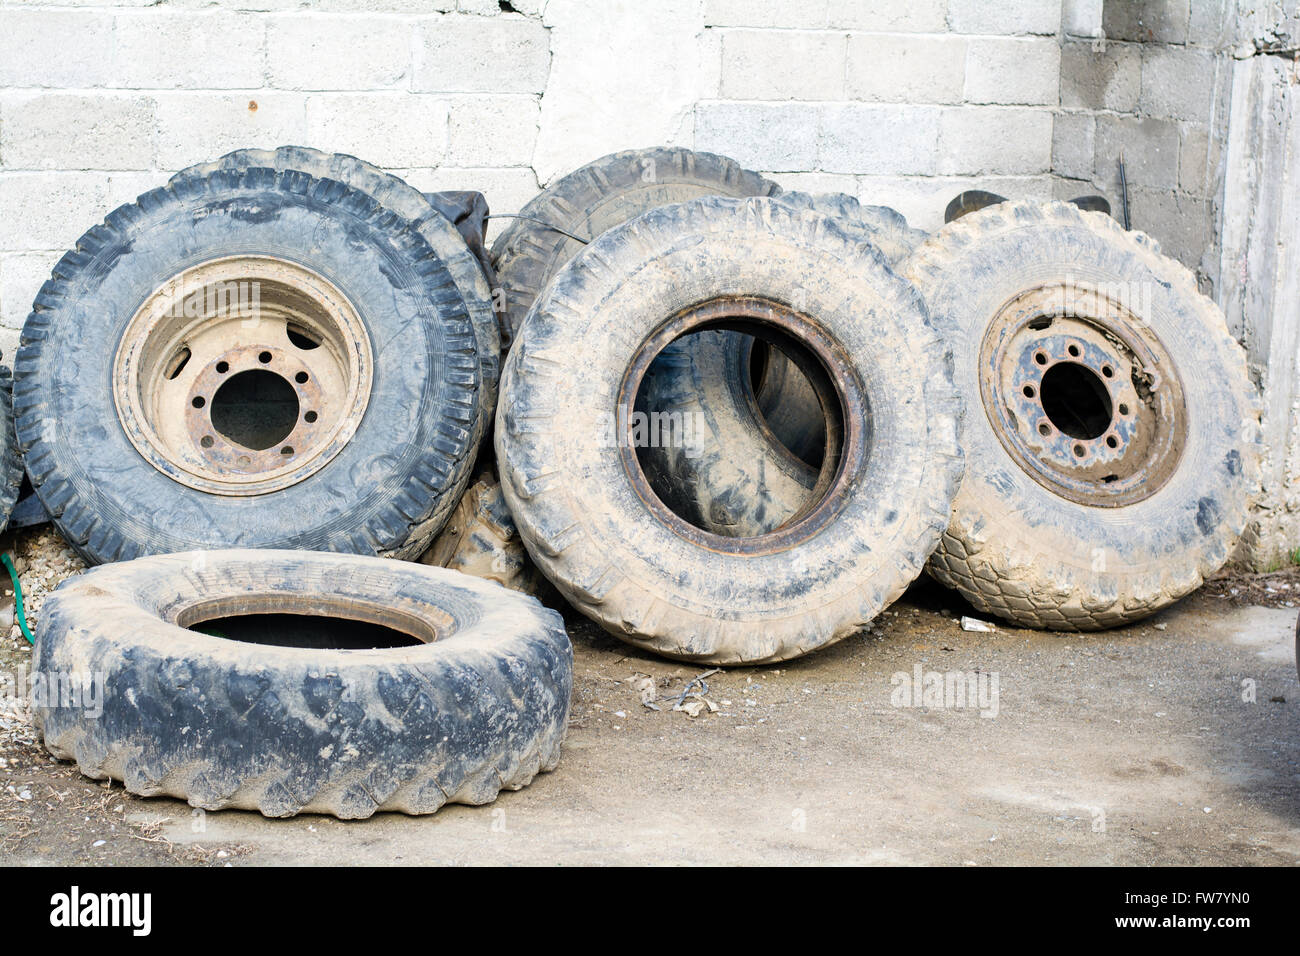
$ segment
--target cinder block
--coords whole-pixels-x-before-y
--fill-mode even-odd
[[[416,36],[413,90],[424,91],[517,93],[542,93],[545,89],[550,66],[549,32],[540,22],[512,17],[493,19],[458,15],[431,18],[420,23]]]
[[[59,250],[29,253],[0,255],[0,327],[15,330],[20,330],[25,322],[37,293],[50,276],[53,268],[63,253]],[[5,349],[4,356],[5,364],[12,367],[13,353]]]
[[[0,31],[0,86],[26,88],[42,87],[89,88],[109,85],[113,80],[112,45],[112,16],[106,12],[59,9],[5,9],[1,15],[3,27]]]
[[[785,190],[812,193],[843,193],[856,196],[858,177],[848,174],[837,174],[818,172],[788,172],[786,173],[773,173],[771,177]]]
[[[309,141],[305,119],[306,94],[277,92],[233,93],[176,92],[158,94],[157,167],[175,171],[195,163],[209,160],[236,149],[251,147],[269,148],[287,144],[314,145]]]
[[[1202,271],[1207,264],[1203,260],[1211,250],[1213,210],[1208,201],[1172,191],[1137,187],[1130,190],[1131,219],[1133,228],[1150,234],[1160,242],[1162,252],[1178,260],[1194,271]]]
[[[1166,120],[1147,118],[1099,116],[1096,121],[1094,176],[1099,183],[1118,184],[1118,158],[1123,154],[1129,184],[1159,189],[1172,189],[1177,186],[1179,136],[1177,124]]]
[[[146,169],[152,167],[154,154],[155,103],[151,98],[127,94],[6,94],[0,97],[0,157],[7,169]]]
[[[308,140],[317,148],[356,155],[382,167],[431,166],[441,164],[446,154],[448,110],[445,100],[431,95],[396,92],[315,94],[306,99],[306,127]]]
[[[831,0],[704,0],[704,24],[712,26],[765,27],[816,29],[827,25]]]
[[[940,128],[938,173],[946,175],[1003,175],[1024,176],[1048,173],[1051,165],[1053,114],[1046,110],[987,107],[965,107],[943,109]]]
[[[866,105],[830,105],[823,108],[821,147],[819,169],[837,173],[925,175],[936,172],[940,109],[935,107]]]
[[[1095,150],[1095,121],[1093,115],[1082,113],[1059,113],[1054,116],[1052,147],[1052,172],[1063,177],[1080,180],[1090,180],[1093,174]]]
[[[1062,0],[1062,28],[1066,36],[1094,38],[1102,35],[1103,14],[1104,0]]]
[[[69,249],[78,237],[101,220],[108,210],[109,176],[102,172],[0,172],[0,252],[26,252]]]
[[[1196,0],[1190,4],[1190,10],[1187,43],[1213,47],[1223,47],[1231,44],[1233,14],[1236,5],[1230,0]],[[1300,17],[1300,8],[1296,8],[1295,16]]]
[[[995,35],[1033,34],[1040,35],[1056,34],[1061,23],[1061,0],[949,0],[948,23],[951,30],[957,33]]]
[[[1190,0],[1125,0],[1125,2],[1109,2],[1104,5],[1103,26],[1105,34],[1108,39],[1142,42],[1184,43],[1187,39],[1190,15]]]
[[[452,101],[450,113],[449,146],[446,160],[450,165],[464,167],[485,166],[502,167],[530,165],[537,138],[540,113],[537,98],[529,95],[506,96],[477,96],[461,97]]]
[[[253,15],[218,12],[142,10],[119,13],[115,19],[114,68],[113,86],[131,89],[254,89],[263,87],[266,73],[265,18]]]
[[[828,13],[828,25],[833,28],[881,32],[910,32],[941,33],[946,31],[946,0],[908,0],[904,2],[865,2],[861,0],[831,0]]]
[[[311,0],[310,5],[312,10],[319,12],[389,14],[407,14],[426,15],[431,13],[450,12],[456,10],[456,0]],[[301,6],[301,0],[268,0],[273,3],[279,2],[291,6]],[[267,0],[240,0],[241,6],[251,3],[267,2]],[[522,0],[518,0],[513,4],[517,8],[521,6]]]
[[[851,34],[848,40],[848,60],[846,78],[847,94],[850,99],[894,103],[945,104],[961,102],[965,79],[968,41],[964,38],[866,34]]]
[[[1061,49],[1060,80],[1060,106],[1071,108],[1132,112],[1136,109],[1141,89],[1141,62],[1138,47],[1120,44],[1100,44],[1065,42]]]
[[[1199,124],[1184,123],[1180,129],[1179,164],[1179,188],[1196,196],[1204,196],[1206,192],[1210,137],[1208,126]]]
[[[843,34],[784,30],[727,30],[722,38],[721,96],[726,99],[771,100],[836,100],[844,97],[845,53],[846,40]]]
[[[503,168],[464,168],[444,166],[436,169],[404,169],[394,171],[413,186],[424,192],[471,189],[483,193],[488,201],[490,211],[493,216],[515,213],[540,192],[535,172],[527,166]],[[487,235],[489,241],[510,225],[512,220],[505,218],[489,219]]]
[[[705,102],[697,105],[695,112],[695,148],[729,156],[748,168],[776,171],[801,171],[813,168],[817,161],[819,111],[814,107],[801,105],[717,102]]]
[[[1189,48],[1174,48],[1149,45],[1142,49],[1142,76],[1139,109],[1144,114],[1160,117],[1207,122],[1213,95],[1215,64],[1214,55],[1208,51]]]
[[[968,102],[984,104],[1053,105],[1058,104],[1061,60],[1060,49],[1055,39],[1021,38],[980,38],[970,40],[967,54],[964,97]]]
[[[289,90],[371,90],[405,87],[409,80],[411,65],[411,24],[394,19],[360,16],[311,16],[293,15],[268,17],[267,34],[267,74],[270,87]]]

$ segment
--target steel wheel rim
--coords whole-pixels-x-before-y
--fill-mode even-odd
[[[161,473],[186,486],[218,495],[245,496],[264,494],[296,484],[323,468],[351,440],[368,404],[373,374],[370,340],[354,306],[332,282],[302,265],[272,256],[234,256],[202,262],[171,277],[147,298],[127,325],[113,361],[113,396],[119,419],[135,449]]]

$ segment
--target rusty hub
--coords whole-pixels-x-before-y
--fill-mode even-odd
[[[1068,500],[1099,507],[1118,507],[1139,501],[1157,492],[1174,472],[1185,443],[1186,414],[1181,383],[1167,353],[1151,331],[1120,298],[1072,282],[1028,290],[1005,305],[988,329],[981,348],[980,387],[987,416],[1004,448],[1033,479]]]
[[[153,293],[128,324],[114,361],[114,397],[120,421],[136,449],[160,471],[186,486],[221,495],[257,495],[296,484],[325,465],[349,441],[367,406],[373,372],[369,338],[353,306],[332,283],[298,264],[262,255],[218,259],[183,271]]]

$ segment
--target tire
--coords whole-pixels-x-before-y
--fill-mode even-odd
[[[529,557],[505,501],[494,468],[479,472],[445,526],[419,560],[422,564],[445,568],[493,581],[509,589],[541,599],[550,596],[551,588]]]
[[[797,513],[807,501],[815,484],[825,442],[825,415],[809,381],[780,350],[735,332],[708,332],[672,344],[653,365],[645,381],[645,410],[679,414],[684,421],[702,422],[692,447],[658,446],[642,449],[641,460],[655,492],[669,507],[698,526],[721,536],[743,537],[771,532]],[[891,266],[907,257],[924,234],[909,228],[901,215],[888,207],[864,206],[848,195],[785,192],[774,198],[777,203],[810,213],[833,216],[846,234],[879,250]]]
[[[465,490],[482,424],[480,346],[456,280],[425,236],[436,216],[418,225],[371,194],[294,168],[231,163],[228,168],[200,167],[116,210],[63,257],[39,293],[23,330],[15,368],[14,399],[18,440],[35,491],[65,537],[90,564],[197,548],[230,547],[295,548],[414,558],[427,546]],[[238,443],[223,441],[207,460],[194,430],[164,442],[157,428],[177,428],[178,417],[150,421],[161,392],[127,387],[123,362],[147,383],[145,352],[118,348],[130,336],[184,321],[184,309],[162,307],[155,327],[147,303],[187,287],[174,278],[229,267],[293,276],[285,291],[260,280],[287,311],[298,282],[333,290],[317,317],[338,335],[327,350],[286,341],[278,361],[340,362],[351,383],[337,403],[320,385],[323,407],[316,445],[278,449],[285,455],[301,450],[277,472],[274,446],[256,454],[266,469],[249,476],[228,459]],[[193,335],[245,326],[234,308],[222,320],[194,326]],[[276,323],[262,324],[262,309],[248,336],[272,335]],[[225,362],[192,367],[196,386]],[[300,396],[291,426],[308,434]],[[192,418],[186,405],[184,427],[208,430],[205,418]],[[172,376],[182,385],[185,357]]]
[[[791,210],[769,199],[704,199],[654,210],[598,238],[557,276],[536,307],[504,366],[495,442],[504,495],[529,552],[547,577],[576,608],[625,641],[677,659],[721,663],[758,663],[790,659],[843,638],[873,619],[918,574],[944,525],[962,467],[956,436],[958,403],[948,379],[948,362],[914,289],[889,270],[878,252],[852,239],[834,220]],[[828,452],[832,479],[811,510],[776,534],[745,540],[712,535],[674,516],[650,490],[627,435],[616,426],[616,408],[629,409],[644,370],[664,344],[723,315],[737,325],[795,337],[818,355],[821,373],[846,409],[844,442]],[[791,287],[807,290],[805,308],[798,312],[780,303]]]
[[[327,153],[307,147],[291,146],[268,150],[249,149],[233,151],[210,163],[197,165],[178,174],[176,178],[206,175],[216,171],[259,167],[305,173],[317,179],[336,181],[371,197],[385,207],[409,220],[446,267],[467,309],[477,339],[480,364],[479,406],[484,420],[479,430],[486,435],[495,412],[502,337],[492,303],[490,266],[478,256],[483,255],[474,214],[487,215],[486,203],[478,193],[422,194],[399,178],[351,155]],[[447,214],[471,208],[463,233]]]
[[[0,531],[7,523],[18,499],[24,473],[22,461],[17,448],[12,408],[12,374],[7,366],[0,365]]]
[[[275,818],[317,812],[347,819],[366,818],[378,810],[427,815],[447,803],[490,803],[501,789],[519,789],[558,764],[572,688],[572,650],[558,614],[494,584],[449,571],[378,559],[304,552],[235,550],[158,556],[97,568],[66,582],[45,601],[34,663],[39,674],[98,675],[101,708],[68,706],[69,697],[37,706],[36,721],[48,750],[94,779],[116,779],[138,796],[172,796],[204,809],[245,808]],[[335,616],[398,629],[422,638],[415,646],[333,649],[328,640],[305,641],[316,646],[273,646],[211,635],[191,629],[217,615],[308,614],[313,621]],[[256,632],[257,641],[283,640],[277,631]]]
[[[920,247],[905,267],[953,348],[956,382],[967,403],[962,439],[969,466],[949,526],[929,564],[930,573],[981,610],[1025,627],[1094,631],[1142,619],[1192,591],[1225,563],[1244,526],[1259,479],[1259,412],[1242,350],[1229,334],[1222,313],[1200,293],[1189,270],[1161,254],[1148,236],[1126,232],[1109,217],[1064,204],[1003,203],[962,216]]]
[[[654,208],[707,196],[770,196],[780,192],[779,186],[719,155],[676,148],[653,148],[623,151],[602,157],[562,177],[527,204],[493,244],[493,259],[505,306],[503,338],[507,348],[514,340],[533,303],[550,280],[585,244],[569,236],[591,241],[608,230]]]

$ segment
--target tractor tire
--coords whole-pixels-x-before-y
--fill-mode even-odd
[[[239,163],[185,173],[113,212],[62,258],[41,290],[23,330],[15,366],[14,401],[18,439],[34,489],[61,532],[88,563],[100,563],[159,553],[219,547],[296,548],[413,558],[423,551],[464,493],[483,426],[481,347],[459,286],[426,234],[451,227],[434,215],[419,223],[407,218],[428,204],[389,208],[374,194],[284,164],[285,150],[264,156],[267,166]]]
[[[0,366],[0,530],[4,530],[20,494],[24,470],[22,460],[17,448],[12,407],[12,375],[8,366]]]
[[[94,779],[114,779],[139,796],[171,796],[208,811],[237,807],[277,818],[312,812],[355,820],[383,810],[428,815],[448,803],[490,803],[502,789],[519,789],[558,763],[572,691],[572,650],[559,615],[497,585],[446,570],[364,557],[285,551],[214,551],[151,557],[98,568],[64,582],[44,603],[34,654],[36,672],[82,679],[78,694],[62,694],[38,703],[35,722],[49,751]],[[240,639],[195,629],[223,618],[239,627]],[[362,631],[331,631],[340,618]]]
[[[1092,631],[1140,620],[1192,591],[1225,563],[1245,525],[1259,475],[1259,406],[1247,374],[1244,352],[1229,334],[1222,312],[1198,291],[1194,276],[1141,233],[1127,233],[1109,217],[1064,203],[1003,202],[956,219],[918,249],[905,268],[953,349],[955,381],[966,403],[963,437],[968,469],[946,532],[929,563],[930,573],[983,611],[1025,627]]]
[[[831,219],[794,211],[770,199],[708,198],[657,209],[604,234],[576,257],[546,289],[504,365],[495,443],[503,492],[531,556],[569,602],[617,637],[675,659],[719,663],[764,663],[792,658],[844,638],[869,622],[913,581],[939,537],[962,471],[956,437],[959,404],[948,377],[949,360],[915,290],[890,270],[879,253],[853,238]],[[714,535],[679,518],[655,496],[638,461],[631,407],[647,367],[674,338],[720,324],[729,329],[802,344],[815,361],[806,369],[842,408],[811,504],[775,533],[746,539]],[[800,312],[782,304],[792,286],[807,292]]]
[[[552,277],[588,243],[610,229],[655,208],[707,196],[768,196],[781,192],[778,186],[723,156],[677,148],[652,148],[614,153],[594,161],[562,177],[527,204],[493,244],[493,259],[505,308],[503,338],[506,348],[513,342],[532,305]]]

